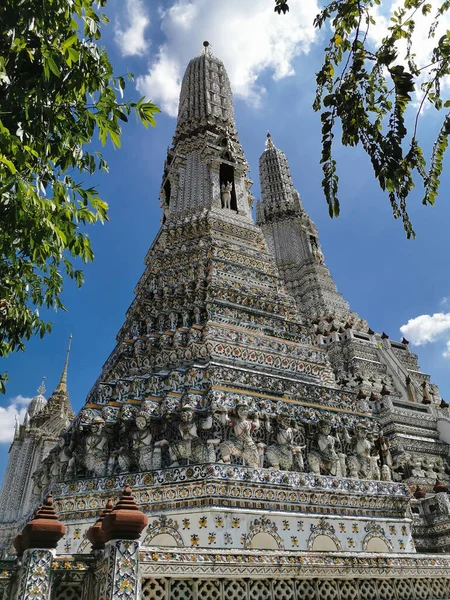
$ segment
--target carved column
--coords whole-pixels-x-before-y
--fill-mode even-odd
[[[235,184],[236,200],[237,210],[238,214],[248,215],[248,205],[246,201],[246,193],[244,175],[245,177],[245,171],[236,167],[235,170]]]
[[[110,600],[114,598],[120,598],[124,600],[135,600],[140,597],[140,585],[138,553],[139,547],[139,542],[135,540],[112,540],[106,543],[104,558],[104,575],[99,596],[99,600]]]
[[[40,549],[35,548],[25,550],[23,554],[19,577],[19,583],[16,600],[29,600],[37,598],[40,600],[49,600],[51,589],[51,566],[55,551],[54,549]]]
[[[130,487],[126,486],[120,499],[112,511],[104,515],[101,526],[106,541],[103,559],[103,571],[104,575],[100,589],[99,600],[110,600],[117,597],[123,600],[135,600],[141,597],[139,569],[139,538],[142,531],[146,526],[148,521],[147,517],[140,511],[133,498]]]
[[[19,574],[19,584],[15,600],[29,600],[34,599],[49,600],[51,592],[51,566],[57,544],[65,532],[65,526],[59,521],[54,508],[52,496],[50,494],[44,502],[43,506],[39,507],[33,518],[24,528],[22,532],[14,539],[14,545],[19,555],[22,555],[22,563]]]
[[[221,198],[220,181],[220,161],[211,159],[209,164],[210,172],[210,176],[211,192],[212,200],[211,204],[212,208],[216,208],[220,209],[222,206]]]

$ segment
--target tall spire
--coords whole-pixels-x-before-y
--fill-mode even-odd
[[[251,221],[251,206],[253,199],[249,191],[252,183],[248,176],[248,165],[238,137],[234,115],[233,96],[229,79],[222,61],[211,53],[209,42],[204,41],[202,54],[189,62],[182,80],[177,123],[172,146],[169,150],[165,163],[160,195],[163,218],[162,222],[170,225],[178,218],[192,217],[194,213],[199,214],[211,209],[229,217],[231,211]]]
[[[270,132],[268,132],[264,151],[260,158],[259,164],[260,168],[260,177],[262,201],[257,208],[257,220],[258,224],[275,219],[288,217],[294,214],[298,214],[303,210],[298,192],[294,188],[288,162],[285,153],[281,150],[275,147]]]
[[[235,133],[236,129],[234,115],[233,96],[229,79],[222,61],[211,54],[209,42],[204,42],[203,53],[191,60],[188,65],[182,81],[180,96],[177,126],[174,139],[174,143],[187,136],[203,134],[208,130],[225,132],[227,126],[231,133]]]
[[[337,323],[343,325],[349,322],[355,322],[359,319],[356,314],[351,312],[347,303],[339,293],[327,267],[324,262],[324,257],[320,246],[317,228],[303,207],[299,194],[294,187],[287,158],[284,152],[275,146],[268,132],[264,151],[259,159],[261,192],[262,200],[257,206],[257,224],[261,226],[269,246],[273,250],[280,273],[289,290],[296,300],[299,308],[307,321],[314,323],[323,317],[337,317]]]
[[[271,136],[270,132],[267,132],[267,139],[265,144],[267,149],[271,149],[275,148],[273,141],[271,138]]]
[[[72,336],[72,334],[70,334],[67,352],[64,366],[60,381],[55,391],[56,392],[62,392],[67,393],[67,378],[68,364],[71,346]]]

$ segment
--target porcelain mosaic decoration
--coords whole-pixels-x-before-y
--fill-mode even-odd
[[[260,159],[261,200],[256,204],[256,225],[252,217],[251,179],[235,125],[232,93],[225,67],[205,46],[203,53],[189,62],[182,84],[177,127],[164,165],[161,189],[162,225],[145,259],[145,268],[114,348],[78,415],[72,413],[67,388],[68,357],[58,387],[47,401],[43,385],[30,405],[24,423],[17,425],[0,498],[1,545],[0,592],[3,598],[177,600],[261,599],[360,600],[367,598],[407,600],[449,598],[450,517],[449,410],[429,376],[421,372],[405,338],[400,343],[370,329],[366,321],[350,310],[330,275],[316,229],[293,185],[287,158],[269,136]],[[111,539],[92,548],[92,529],[109,499],[114,507],[128,484],[139,508],[149,519],[140,537]],[[50,490],[58,517],[67,529],[55,549],[31,548],[19,559],[11,543]]]

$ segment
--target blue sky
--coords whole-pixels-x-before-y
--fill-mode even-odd
[[[420,190],[411,196],[409,208],[418,239],[407,242],[400,222],[393,220],[388,200],[374,182],[369,161],[359,149],[334,148],[340,177],[341,217],[330,220],[321,188],[320,149],[320,118],[311,109],[314,93],[314,76],[320,65],[326,35],[313,31],[312,21],[317,9],[313,1],[290,0],[291,12],[284,17],[273,14],[273,0],[229,0],[223,3],[206,0],[171,0],[160,5],[150,0],[109,1],[110,22],[102,36],[117,74],[135,73],[139,90],[130,83],[127,95],[138,98],[144,91],[164,109],[154,129],[146,130],[132,120],[124,127],[121,150],[104,149],[111,173],[93,178],[110,207],[110,222],[90,228],[90,234],[96,261],[85,268],[85,284],[79,291],[73,283],[67,283],[64,298],[67,312],[52,313],[53,333],[42,340],[32,339],[25,352],[9,356],[0,367],[10,375],[6,396],[0,398],[0,473],[4,469],[16,412],[23,416],[24,408],[45,375],[48,396],[57,384],[62,369],[69,333],[73,334],[68,383],[73,409],[79,410],[111,350],[143,268],[143,259],[160,225],[159,189],[165,155],[175,129],[174,113],[180,77],[189,59],[200,53],[204,38],[210,40],[214,54],[224,60],[235,93],[235,112],[240,139],[250,165],[254,194],[259,198],[258,159],[264,148],[266,132],[270,129],[276,146],[286,151],[295,184],[307,210],[317,225],[325,258],[340,292],[375,331],[384,331],[396,340],[401,338],[400,328],[413,320],[404,332],[422,345],[411,346],[419,353],[419,365],[440,387],[442,396],[450,401],[450,357],[445,356],[450,333],[450,313],[449,170],[443,172],[441,193],[434,208],[421,206]],[[429,152],[439,120],[430,109],[421,117],[420,139]]]

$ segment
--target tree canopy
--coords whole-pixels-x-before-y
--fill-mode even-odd
[[[76,258],[85,262],[93,260],[93,251],[84,226],[107,219],[107,205],[99,196],[96,188],[85,183],[94,172],[108,169],[100,152],[91,150],[90,144],[98,136],[103,145],[108,141],[120,148],[121,127],[133,110],[145,127],[155,124],[154,115],[160,109],[143,98],[136,102],[122,100],[126,84],[124,77],[115,76],[106,52],[100,45],[100,26],[108,20],[93,6],[104,7],[107,0],[21,0],[4,0],[0,5],[0,316],[0,356],[6,356],[12,351],[24,349],[24,343],[34,334],[44,335],[51,330],[51,324],[39,316],[39,307],[64,309],[61,299],[64,274],[81,286],[84,274],[76,266]],[[0,386],[4,392],[4,374],[0,379]]]
[[[447,148],[450,131],[450,97],[445,97],[445,80],[450,73],[450,30],[437,37],[440,23],[450,8],[449,0],[441,1],[437,7],[424,0],[402,0],[398,2],[380,44],[375,44],[369,32],[375,27],[381,0],[334,0],[324,6],[313,23],[318,28],[327,28],[332,32],[325,50],[322,66],[316,76],[317,89],[313,108],[320,113],[322,125],[322,152],[323,188],[331,217],[339,216],[338,178],[335,160],[333,156],[333,145],[338,125],[342,144],[346,146],[361,146],[371,161],[375,177],[381,189],[387,192],[394,217],[401,218],[408,239],[415,236],[407,206],[407,200],[417,181],[423,184],[423,204],[433,205],[438,195],[444,155]],[[419,119],[427,104],[442,112],[442,123],[433,146],[430,159],[426,160],[419,138]],[[428,22],[428,37],[436,41],[430,58],[426,64],[418,64],[414,33],[419,25],[423,25]],[[289,12],[288,0],[275,0],[274,12],[285,14]]]

